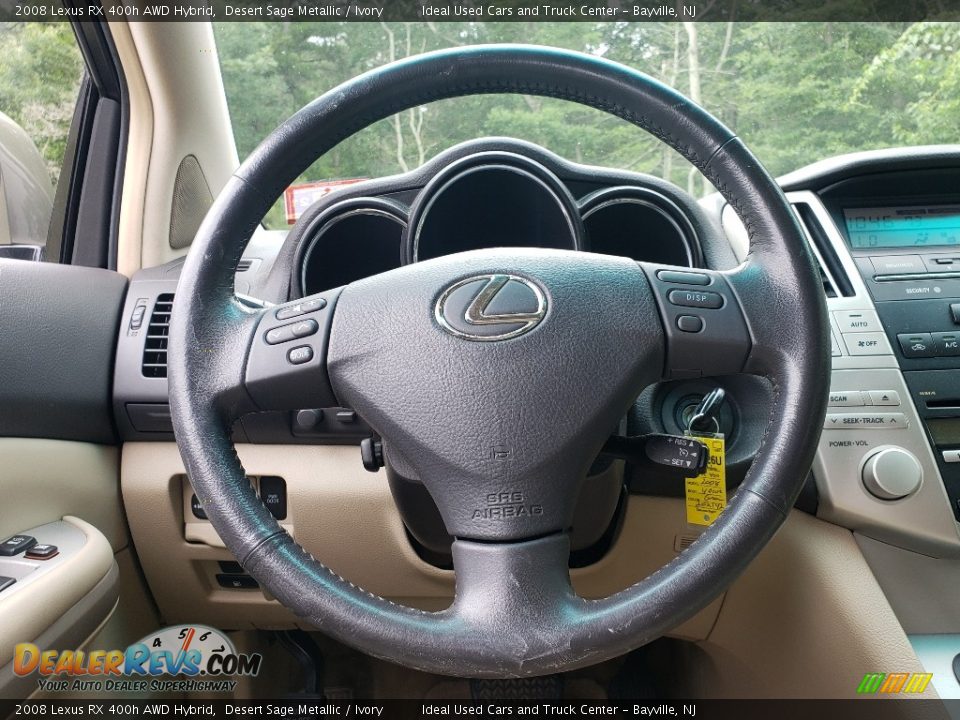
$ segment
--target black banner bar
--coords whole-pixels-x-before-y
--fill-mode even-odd
[[[149,701],[105,700],[76,701],[72,700],[0,701],[0,717],[23,718],[82,717],[92,720],[112,720],[143,717],[232,719],[256,717],[281,718],[374,718],[380,720],[428,720],[434,718],[476,718],[480,720],[522,717],[545,718],[693,718],[699,720],[798,720],[842,718],[846,720],[890,720],[917,717],[939,717],[943,712],[960,712],[960,701],[890,699],[815,700],[756,700],[752,701],[692,700],[654,701],[650,700],[566,701],[441,701],[389,700],[381,701],[308,699],[212,701],[153,700]]]
[[[111,20],[181,22],[209,21],[228,22],[268,21],[367,22],[397,21],[462,22],[647,22],[680,21],[712,22],[743,21],[831,21],[860,22],[883,21],[960,21],[960,0],[775,0],[574,0],[570,3],[559,0],[152,0],[123,0],[104,6],[97,0],[86,3],[80,0],[0,0],[0,21],[33,21],[50,22]]]

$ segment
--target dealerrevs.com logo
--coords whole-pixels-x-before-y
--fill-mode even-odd
[[[857,694],[923,694],[933,677],[933,673],[866,673],[857,690]]]
[[[42,649],[31,643],[22,643],[15,646],[14,671],[18,676],[37,675],[39,688],[49,692],[79,691],[128,692],[232,692],[237,682],[230,677],[258,675],[262,661],[261,654],[238,654],[230,639],[216,629],[200,625],[180,625],[162,629],[121,650],[66,650]]]

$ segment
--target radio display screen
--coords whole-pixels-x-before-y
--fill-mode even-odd
[[[960,418],[938,418],[936,419],[927,419],[926,423],[931,435],[936,445],[960,445]]]
[[[939,205],[935,206],[900,206],[844,209],[846,227],[851,247],[855,249],[960,246],[960,205]]]

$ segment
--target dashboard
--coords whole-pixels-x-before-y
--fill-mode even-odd
[[[651,176],[576,165],[533,145],[509,139],[489,139],[457,145],[411,173],[359,183],[322,198],[302,216],[286,241],[280,273],[290,273],[290,298],[316,293],[400,266],[463,251],[495,247],[524,246],[622,255],[638,260],[692,267],[703,265],[702,244],[716,239],[716,231],[694,199],[678,188]]]
[[[912,641],[937,638],[955,655],[960,648],[960,604],[953,589],[960,580],[960,257],[954,209],[960,206],[960,146],[879,151],[830,159],[779,178],[821,272],[833,341],[829,404],[812,470],[794,509],[834,524],[838,533],[851,532]],[[681,189],[651,176],[574,164],[527,143],[493,137],[452,148],[413,172],[346,185],[310,207],[289,232],[258,230],[248,244],[234,281],[237,294],[276,304],[391,269],[469,248],[524,244],[612,254],[685,267],[734,268],[749,252],[747,231],[719,194],[696,200]],[[361,447],[373,432],[350,407],[246,415],[233,428],[238,454],[264,504],[293,537],[345,576],[376,593],[425,609],[445,608],[453,591],[448,536],[425,486],[390,462],[376,473],[365,472]],[[298,621],[262,592],[224,547],[191,487],[174,443],[167,402],[167,331],[182,261],[140,271],[132,278],[121,318],[114,375],[114,420],[123,443],[121,483],[130,526],[146,576],[164,617],[236,627],[294,627]],[[665,565],[699,534],[683,516],[683,486],[673,478],[600,456],[590,470],[571,528],[571,577],[584,597],[605,596]],[[719,387],[727,394],[716,421],[725,438],[728,493],[737,489],[760,445],[775,390],[761,377],[734,375],[664,381],[645,389],[617,430],[618,434],[681,433],[702,397]],[[707,611],[695,618],[691,637],[706,637],[716,618]]]
[[[954,147],[883,151],[831,159],[779,179],[819,264],[831,319],[833,363],[830,404],[813,473],[796,507],[889,544],[934,556],[960,554],[960,247],[957,236],[960,214],[960,149]],[[274,304],[337,287],[380,272],[456,252],[488,247],[529,246],[621,255],[640,261],[720,269],[735,267],[747,251],[746,230],[719,194],[698,201],[678,187],[651,176],[572,163],[532,144],[491,137],[451,148],[412,172],[347,185],[310,206],[289,233],[260,231],[253,236],[236,277],[237,292]],[[116,422],[124,441],[172,441],[165,372],[166,332],[181,263],[143,270],[132,280],[122,321],[114,385]],[[732,376],[665,381],[645,390],[621,428],[621,433],[681,432],[692,410],[707,393],[720,386],[728,397],[717,422],[727,438],[728,485],[732,489],[742,480],[760,444],[773,389],[760,377]],[[350,408],[308,408],[295,413],[260,413],[243,417],[234,428],[235,441],[257,445],[359,445],[372,432]],[[608,478],[596,490],[578,547],[588,561],[616,520],[621,492],[676,497],[683,491],[670,478],[626,466],[622,478],[609,475],[610,464],[599,457],[591,476]],[[392,494],[420,551],[439,558],[450,543],[416,479],[390,472]],[[204,537],[208,531],[195,516],[191,526]]]

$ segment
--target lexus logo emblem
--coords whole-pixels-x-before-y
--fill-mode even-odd
[[[450,286],[442,294],[435,305],[435,317],[442,328],[455,336],[469,340],[482,342],[503,340],[519,336],[535,328],[545,317],[547,310],[547,301],[544,292],[532,282],[524,278],[505,274],[487,274],[466,278]]]

